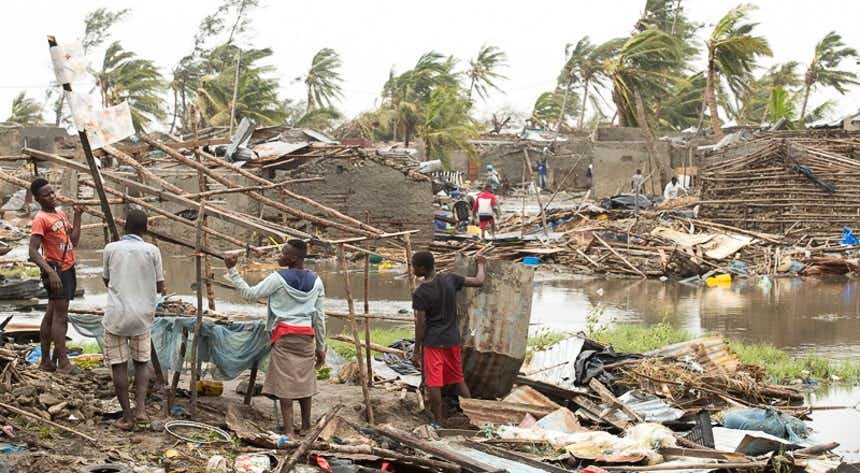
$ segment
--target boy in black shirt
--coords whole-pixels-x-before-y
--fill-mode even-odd
[[[485,257],[477,256],[477,273],[475,277],[465,277],[452,273],[436,273],[434,257],[431,252],[417,252],[412,257],[413,271],[416,277],[424,277],[424,282],[416,288],[413,294],[413,308],[415,312],[415,338],[414,363],[423,370],[425,387],[427,387],[431,410],[437,423],[441,423],[445,420],[442,407],[441,388],[455,383],[459,396],[466,398],[471,396],[463,376],[461,355],[460,336],[457,319],[456,292],[465,287],[481,287],[485,279]]]

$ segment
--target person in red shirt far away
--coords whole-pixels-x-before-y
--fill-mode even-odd
[[[78,244],[81,228],[81,210],[75,207],[74,222],[70,224],[66,215],[63,211],[56,208],[58,201],[56,193],[45,178],[37,178],[31,182],[30,191],[36,201],[40,204],[41,208],[32,222],[29,246],[29,258],[40,268],[42,281],[48,295],[49,302],[40,327],[41,356],[40,369],[65,373],[73,372],[74,368],[67,356],[66,337],[68,322],[67,317],[69,301],[74,299],[76,289],[75,260],[74,247]],[[53,354],[51,350],[52,341],[54,345]]]
[[[498,201],[490,185],[485,185],[484,190],[476,198],[473,204],[473,213],[478,220],[481,230],[481,238],[485,239],[486,228],[490,227],[492,237],[495,238],[496,227],[495,224],[495,219],[499,214]]]
[[[461,356],[461,339],[458,326],[456,300],[456,293],[464,287],[482,287],[485,280],[485,258],[481,256],[476,257],[477,273],[475,277],[466,277],[453,273],[442,272],[436,274],[434,257],[431,252],[416,252],[412,258],[414,276],[424,279],[413,293],[413,308],[415,312],[415,344],[413,361],[422,371],[431,409],[436,423],[441,425],[447,418],[443,412],[441,391],[444,386],[455,385],[458,395],[465,398],[470,398],[470,391],[464,380]]]

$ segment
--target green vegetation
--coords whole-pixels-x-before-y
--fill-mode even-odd
[[[0,276],[7,278],[33,278],[40,277],[40,271],[38,267],[32,266],[16,266],[12,267],[6,267],[0,268]]]
[[[25,126],[37,125],[42,122],[41,104],[32,98],[26,98],[25,93],[22,91],[13,99],[11,113],[5,121]]]
[[[386,346],[400,339],[410,339],[414,338],[414,329],[410,326],[402,326],[404,327],[381,328],[371,328],[371,342],[378,345]],[[347,359],[351,359],[355,357],[355,349],[353,344],[329,339],[328,342],[332,349],[342,356]],[[360,339],[364,343],[364,331],[360,328]],[[348,331],[344,331],[342,335],[352,337]]]

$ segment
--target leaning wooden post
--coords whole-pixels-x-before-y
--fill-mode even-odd
[[[167,401],[167,410],[169,414],[175,402],[178,386],[180,379],[182,368],[184,364],[188,338],[188,330],[184,328],[182,330],[182,336],[178,356],[178,363],[176,363],[176,368],[173,373],[169,390]]]
[[[205,214],[205,202],[201,202],[199,207],[197,219],[196,239],[197,249],[195,256],[196,270],[196,281],[197,311],[192,342],[191,365],[192,370],[191,375],[190,387],[191,395],[191,413],[195,415],[197,406],[197,384],[199,377],[199,369],[198,365],[199,357],[199,338],[202,324],[203,310],[203,273],[202,254],[201,250],[202,246],[202,231],[203,217]]]
[[[364,258],[363,303],[364,301],[363,307],[365,316],[363,321],[365,334],[365,346],[368,347],[365,351],[368,377],[367,378],[368,388],[373,384],[372,354],[369,348],[371,344],[370,319],[366,317],[369,313],[369,283],[370,261],[370,255],[365,253]],[[370,250],[370,245],[368,244],[367,249]]]
[[[542,203],[541,198],[541,193],[539,189],[536,193],[536,198],[539,206],[543,229],[545,237],[549,238],[548,237],[548,231],[546,215],[545,208]],[[526,161],[527,165],[531,170],[531,164],[528,153],[528,149],[527,147],[523,149],[524,154],[524,158]]]
[[[355,314],[354,300],[353,300],[349,275],[348,268],[345,256],[344,244],[339,244],[338,249],[341,270],[344,276],[345,288],[348,306],[349,319],[352,335],[353,343],[356,350],[356,356],[359,367],[360,381],[367,412],[367,421],[371,424],[375,423],[371,402],[365,365],[361,350],[362,349]]]
[[[78,130],[79,139],[80,139],[89,170],[93,178],[97,195],[99,199],[102,211],[105,216],[107,227],[110,233],[111,241],[115,241],[119,239],[119,234],[103,186],[101,175],[92,152],[86,130]],[[52,59],[59,51],[59,47],[54,36],[48,36],[48,43],[51,51]],[[65,78],[63,74],[58,74],[57,79],[63,81],[62,86],[64,92],[73,92],[69,82],[65,82]]]
[[[214,277],[210,260],[208,256],[203,256],[203,262],[205,277],[204,279],[209,310],[216,311],[214,291],[211,281]],[[202,159],[200,154],[199,143],[197,128],[197,114],[196,110],[192,105],[191,109],[192,119],[193,149],[195,156],[197,162],[202,164]],[[198,170],[198,188],[200,193],[204,193],[208,191],[207,178],[204,173]],[[208,232],[202,235],[202,246],[208,248],[209,244]],[[207,217],[204,213],[202,226],[206,226],[207,222]],[[204,202],[205,198],[201,195],[199,202]]]
[[[407,269],[408,272],[407,277],[410,289],[410,294],[414,291],[416,287],[416,283],[415,278],[413,272],[412,263],[412,259],[413,251],[410,234],[404,235],[405,250],[405,254]]]

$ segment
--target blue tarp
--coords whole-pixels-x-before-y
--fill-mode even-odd
[[[201,361],[214,364],[218,371],[218,378],[233,379],[267,356],[269,351],[269,337],[265,330],[265,321],[259,320],[244,322],[235,322],[223,325],[204,320],[201,327],[199,345],[199,356]],[[169,370],[181,370],[179,352],[183,328],[193,335],[195,317],[159,317],[154,320],[152,330],[152,341],[158,355],[160,364],[166,375]],[[103,331],[100,316],[69,314],[70,321],[78,332],[85,336],[96,338],[101,347]],[[190,341],[188,347],[190,353]]]

